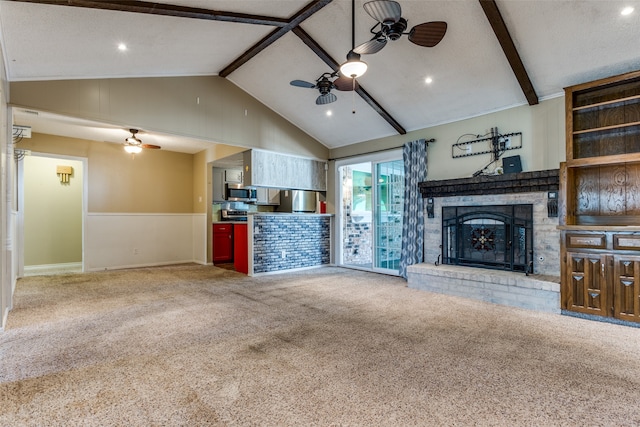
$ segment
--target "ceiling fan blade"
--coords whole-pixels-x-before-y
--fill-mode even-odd
[[[401,5],[395,1],[385,0],[376,0],[367,2],[363,6],[365,10],[371,17],[380,22],[389,25],[398,21],[401,17]]]
[[[314,88],[317,86],[313,83],[312,83],[300,80],[294,80],[290,82],[290,85],[299,87],[308,88]]]
[[[161,149],[161,147],[157,145],[149,144],[141,144],[141,147],[145,149]]]
[[[316,99],[316,104],[319,105],[323,105],[331,103],[337,100],[336,94],[328,93],[327,94],[321,95]]]
[[[340,76],[340,77],[333,81],[333,83],[337,90],[344,91],[348,91],[357,90],[359,87],[357,80],[349,77],[344,76]],[[355,82],[355,87],[353,86]]]
[[[441,41],[445,34],[447,29],[447,23],[442,21],[436,21],[432,22],[428,22],[417,25],[411,29],[408,37],[409,41],[420,46],[427,47],[434,47]]]
[[[353,52],[359,54],[373,54],[378,52],[386,46],[387,42],[386,38],[381,39],[376,37],[368,41],[361,44],[353,49]]]

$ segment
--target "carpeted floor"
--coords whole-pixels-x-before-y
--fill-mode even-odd
[[[0,426],[202,426],[640,426],[640,329],[512,308],[405,288],[403,279],[337,268],[327,268],[253,278],[211,266],[179,266],[147,269],[21,278],[6,331],[0,334]]]

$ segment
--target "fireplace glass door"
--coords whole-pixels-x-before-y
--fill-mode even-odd
[[[341,200],[340,265],[398,275],[401,248],[404,172],[404,166],[401,160],[378,162],[363,162],[338,168],[341,181]]]
[[[466,206],[443,207],[443,230],[442,234],[443,250],[443,264],[460,265],[533,273],[533,210],[530,204],[516,205]]]

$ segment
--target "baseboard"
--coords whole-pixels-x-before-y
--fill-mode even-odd
[[[615,324],[620,325],[637,328],[640,328],[640,323],[636,322],[627,321],[615,318],[576,312],[568,310],[562,309],[560,314],[572,317],[579,318],[587,320],[596,321]]]
[[[5,327],[7,323],[9,311],[10,311],[9,308],[6,308],[3,314],[2,318],[2,322],[0,325],[0,332],[4,332]]]
[[[50,275],[52,274],[78,273],[82,272],[82,262],[76,263],[62,263],[56,264],[40,265],[24,266],[24,276]]]
[[[255,277],[278,274],[288,273],[301,271],[315,269],[330,266],[327,264],[323,264],[319,265],[294,268],[290,269],[276,270],[274,271],[264,272],[249,274],[249,276],[254,277]]]
[[[185,264],[191,264],[208,265],[201,262],[202,261],[190,260],[180,260],[176,261],[160,262],[149,263],[145,263],[126,265],[117,265],[105,267],[89,268],[85,271],[94,272],[116,270],[134,269],[139,268],[160,267],[176,265]]]

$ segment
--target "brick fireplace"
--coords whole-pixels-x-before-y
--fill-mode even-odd
[[[425,201],[424,262],[408,268],[408,287],[450,294],[502,304],[544,311],[560,312],[559,287],[560,265],[560,237],[557,214],[558,170],[552,170],[438,181],[428,181],[420,184],[420,189]],[[513,224],[505,226],[506,213],[514,209],[518,212],[531,209],[530,224],[524,225],[519,231]],[[450,229],[452,212],[459,218],[453,220],[464,223],[457,232],[464,234],[464,238],[452,237]],[[477,212],[487,212],[496,219],[486,225],[478,219]],[[504,252],[517,253],[515,261],[505,258]],[[456,246],[465,242],[469,247],[463,251]]]

